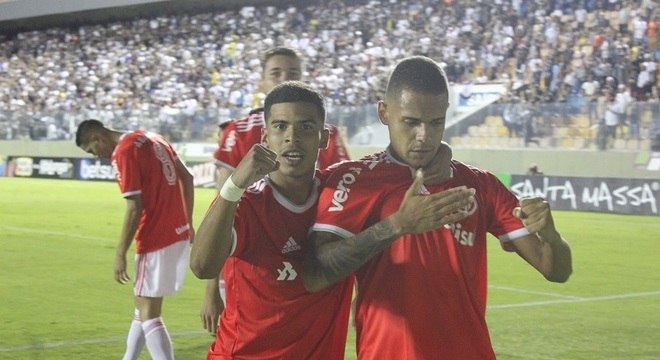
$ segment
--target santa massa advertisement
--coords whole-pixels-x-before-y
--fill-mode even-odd
[[[574,177],[539,176],[528,176],[512,175],[510,189],[520,198],[538,196],[545,198],[554,210],[571,210],[605,212],[628,214],[660,215],[660,181],[653,179],[592,178]]]

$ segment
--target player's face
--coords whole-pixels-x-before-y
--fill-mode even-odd
[[[389,127],[390,143],[395,157],[414,168],[426,168],[434,158],[440,147],[445,128],[446,113],[449,106],[447,94],[435,95],[407,90],[403,90],[397,99],[388,99],[384,102],[379,102],[378,109],[380,120]]]
[[[90,141],[88,143],[81,146],[81,149],[90,154],[96,157],[100,158],[109,159],[111,158],[114,147],[110,145],[101,137],[96,135],[91,137]]]
[[[269,58],[265,65],[262,75],[262,79],[260,82],[260,91],[267,94],[275,86],[285,81],[301,80],[301,64],[298,58],[282,55],[276,55]]]
[[[270,176],[280,176],[275,173],[293,177],[308,176],[314,172],[319,150],[327,145],[328,131],[324,129],[324,123],[316,105],[306,102],[276,103],[270,108],[269,117],[263,137],[263,143],[271,150],[278,153],[279,169]]]

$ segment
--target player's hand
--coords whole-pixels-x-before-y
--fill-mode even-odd
[[[471,207],[475,200],[474,198],[475,190],[464,186],[453,188],[437,193],[428,195],[419,193],[424,181],[423,171],[419,170],[412,185],[408,189],[400,206],[397,212],[390,216],[390,220],[396,232],[401,235],[406,234],[416,234],[436,229],[444,225],[454,223],[462,220],[468,216],[467,210]]]
[[[277,154],[260,144],[255,144],[243,158],[231,176],[232,181],[240,188],[246,188],[263,177],[267,174],[278,169],[280,164],[277,160]]]
[[[224,307],[222,300],[219,294],[216,294],[216,296],[205,296],[200,312],[200,318],[203,326],[209,333],[214,334],[216,333],[220,314]]]
[[[441,145],[438,150],[435,157],[429,165],[423,169],[424,173],[424,184],[429,185],[439,184],[451,178],[451,161],[453,154],[451,147],[446,142],[441,142]]]
[[[513,215],[521,220],[530,233],[537,234],[545,241],[550,241],[560,238],[555,227],[549,203],[540,197],[532,198],[521,199],[519,207],[514,208]]]
[[[117,255],[115,260],[114,273],[114,277],[117,282],[121,284],[126,284],[130,279],[126,271],[126,255]]]

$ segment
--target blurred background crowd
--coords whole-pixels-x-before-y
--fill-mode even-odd
[[[318,5],[299,7],[243,7],[234,11],[180,14],[99,24],[0,34],[0,139],[70,140],[78,123],[87,118],[98,118],[120,129],[144,128],[165,134],[173,141],[211,141],[219,122],[242,115],[260,104],[264,96],[255,92],[261,70],[260,53],[278,44],[298,49],[304,60],[304,78],[329,98],[329,121],[341,125],[350,137],[375,118],[374,104],[384,88],[387,73],[399,58],[420,53],[441,62],[453,84],[506,83],[510,91],[502,97],[502,116],[512,132],[525,125],[515,120],[522,111],[515,104],[559,104],[585,113],[593,124],[605,122],[609,103],[614,101],[624,113],[632,102],[657,103],[660,12],[653,0],[465,0],[415,0],[346,1],[330,0]]]

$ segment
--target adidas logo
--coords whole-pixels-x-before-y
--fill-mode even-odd
[[[281,251],[282,255],[293,251],[301,250],[301,246],[298,244],[296,242],[292,237],[289,237],[289,238],[284,246]]]

